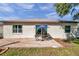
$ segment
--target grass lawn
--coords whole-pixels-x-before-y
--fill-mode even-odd
[[[74,42],[71,44],[75,46],[71,48],[9,48],[9,50],[1,55],[6,56],[79,56],[79,43],[78,45],[79,39],[76,44],[76,41],[72,41]]]
[[[11,48],[5,53],[1,55],[5,56],[75,56],[73,55],[78,56],[79,56],[79,47],[76,47],[72,48]]]

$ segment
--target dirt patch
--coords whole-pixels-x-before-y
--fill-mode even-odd
[[[72,47],[72,45],[68,42],[63,41],[65,40],[58,39],[54,39],[55,41],[59,43],[64,47]]]

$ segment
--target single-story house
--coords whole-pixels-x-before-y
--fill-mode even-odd
[[[35,19],[31,20],[10,20],[0,21],[0,33],[4,39],[7,38],[35,38],[35,35],[38,34],[39,34],[44,32],[48,34],[53,38],[67,39],[67,33],[71,33],[73,31],[71,30],[77,31],[77,29],[78,21],[68,21],[56,20],[52,20],[40,19],[42,20],[38,19],[33,20]]]

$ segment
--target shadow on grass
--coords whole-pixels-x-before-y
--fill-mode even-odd
[[[75,40],[71,41],[76,44],[79,44],[79,39],[77,39]]]

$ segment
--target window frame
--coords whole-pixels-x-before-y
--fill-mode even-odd
[[[43,25],[47,28],[45,28],[47,33],[48,28],[48,24],[36,24],[35,27],[35,31],[37,35],[37,33],[38,27],[42,25]]]
[[[23,32],[22,28],[23,28],[22,25],[17,25],[13,25],[12,28],[12,32],[15,33],[22,33]],[[22,27],[20,28],[19,26],[20,26]]]
[[[71,31],[71,26],[69,25],[65,25],[65,33],[70,33]]]

